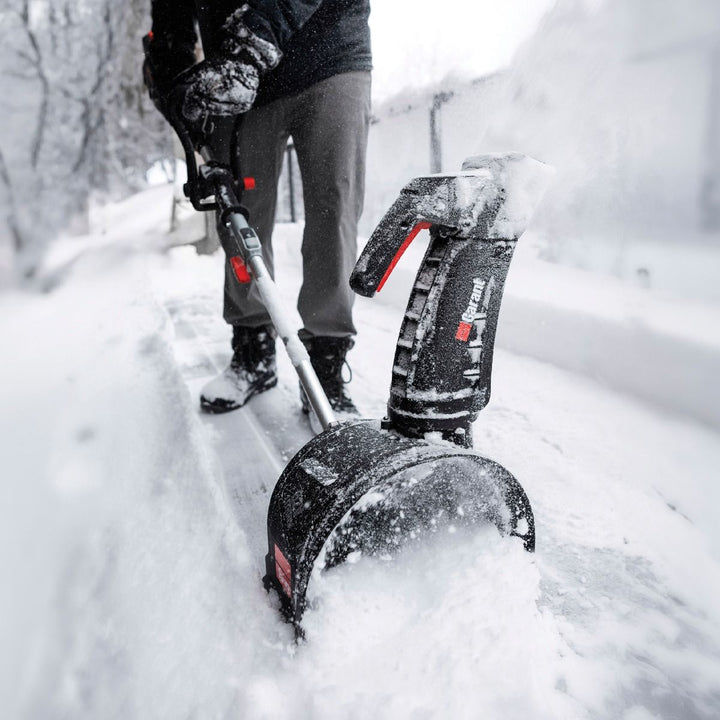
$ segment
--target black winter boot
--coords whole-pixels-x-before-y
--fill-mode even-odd
[[[270,325],[257,327],[233,326],[233,336],[232,340],[233,354],[230,364],[223,373],[205,385],[201,393],[201,408],[208,413],[224,413],[241,407],[253,396],[271,388],[277,384],[275,345],[276,331]]]
[[[345,381],[342,376],[343,368],[346,364],[346,354],[354,345],[354,339],[347,337],[314,337],[302,340],[308,351],[312,365],[315,371],[332,408],[339,414],[359,416],[358,410],[352,400],[346,392],[345,386],[350,380]],[[307,398],[301,387],[301,397],[303,412],[309,413],[311,409]],[[310,415],[314,418],[314,412]]]

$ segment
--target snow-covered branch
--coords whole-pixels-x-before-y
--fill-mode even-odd
[[[49,238],[61,231],[78,212],[86,212],[90,193],[122,193],[142,187],[147,167],[171,154],[170,134],[158,113],[150,112],[141,77],[142,52],[140,38],[149,26],[149,3],[137,0],[122,3],[106,0],[7,0],[7,9],[0,17],[0,25],[7,40],[0,49],[0,93],[6,108],[13,103],[3,133],[4,184],[14,189],[17,202],[14,227],[26,241],[19,244],[23,252],[31,247],[39,251]]]

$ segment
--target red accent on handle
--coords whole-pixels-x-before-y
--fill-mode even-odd
[[[422,230],[428,229],[432,226],[430,222],[423,221],[416,224],[410,232],[398,250],[388,267],[383,277],[378,285],[376,292],[380,292],[386,282],[397,264],[404,253],[414,239]]]
[[[256,187],[256,182],[254,177],[244,177],[243,180],[243,189],[247,191],[254,190]]]
[[[154,38],[154,34],[152,30],[148,32],[148,37],[151,42]]]
[[[230,257],[230,262],[235,275],[239,283],[246,284],[251,282],[251,277],[244,262],[240,257]]]

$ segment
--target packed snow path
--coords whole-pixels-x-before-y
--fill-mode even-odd
[[[319,607],[306,616],[309,643],[298,647],[276,613],[276,599],[261,589],[267,500],[280,469],[309,436],[299,409],[296,378],[281,354],[281,385],[238,412],[216,418],[197,412],[198,389],[229,360],[229,334],[220,317],[222,260],[182,246],[161,254],[165,196],[157,190],[122,205],[102,238],[64,240],[43,279],[47,294],[14,293],[0,298],[0,332],[6,337],[0,427],[7,476],[1,486],[3,588],[0,696],[6,717],[476,718],[716,718],[720,707],[720,533],[715,525],[720,447],[717,433],[535,360],[499,351],[496,356],[492,400],[476,424],[476,449],[503,464],[519,478],[532,501],[537,523],[538,551],[533,557],[488,529],[433,538],[390,564],[365,560],[328,575],[318,586]],[[403,307],[393,303],[402,292],[389,287],[387,296],[357,303],[361,337],[351,356],[354,396],[365,415],[382,415],[394,343]],[[280,289],[293,303],[298,281],[298,227],[279,227],[276,245]]]

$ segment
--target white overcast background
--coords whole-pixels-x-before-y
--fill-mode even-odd
[[[383,0],[372,3],[370,19],[374,60],[374,98],[380,101],[409,86],[415,87],[437,82],[451,76],[471,78],[490,73],[508,64],[518,46],[534,32],[541,17],[555,4],[553,0],[509,0],[499,3],[494,0],[442,0]]]

